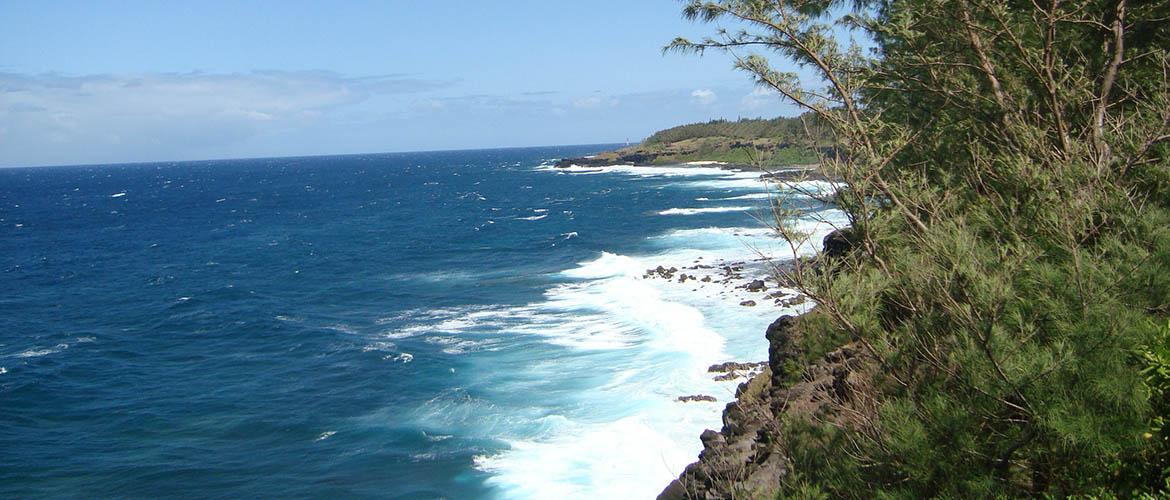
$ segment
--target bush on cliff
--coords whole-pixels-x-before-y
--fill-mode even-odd
[[[842,181],[837,200],[853,226],[854,251],[816,270],[798,266],[792,278],[819,306],[801,326],[810,350],[854,341],[879,367],[872,412],[847,429],[813,421],[779,425],[794,450],[787,493],[895,497],[943,496],[1114,495],[1167,491],[1170,348],[1165,327],[1170,310],[1170,32],[1170,3],[1154,1],[865,0],[849,3],[831,1],[695,0],[686,3],[686,17],[733,26],[701,41],[677,39],[668,48],[686,51],[725,50],[759,83],[801,107],[834,132],[838,154],[820,159],[824,173]],[[773,68],[763,53],[778,55],[816,74],[813,84]],[[843,26],[874,41],[873,55],[838,39]]]

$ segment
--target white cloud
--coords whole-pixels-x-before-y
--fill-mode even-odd
[[[619,99],[598,93],[594,93],[593,95],[575,98],[572,99],[572,104],[574,108],[583,109],[589,109],[598,108],[604,105],[612,107],[618,105]]]
[[[249,137],[301,127],[333,109],[362,102],[374,96],[422,91],[443,87],[447,83],[427,81],[398,75],[356,78],[320,71],[266,71],[237,74],[212,74],[202,73],[80,76],[0,74],[0,123],[5,123],[9,133],[0,137],[0,164],[20,164],[139,160],[214,156]]]
[[[715,92],[709,89],[698,89],[691,92],[691,96],[692,100],[702,105],[708,105],[712,104],[717,100],[717,96]]]
[[[770,88],[762,87],[756,87],[753,91],[746,95],[741,100],[741,106],[746,109],[751,110],[757,110],[767,106],[777,104],[780,100],[779,93]]]

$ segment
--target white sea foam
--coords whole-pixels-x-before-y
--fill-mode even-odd
[[[658,212],[659,215],[691,215],[709,213],[740,212],[751,210],[754,207],[740,206],[727,206],[725,207],[686,208],[672,208]]]
[[[362,352],[381,351],[390,351],[396,349],[396,345],[391,342],[381,341],[377,341],[362,347]]]
[[[0,375],[2,375],[7,373],[7,369],[4,367],[0,367]]]
[[[16,354],[15,357],[20,358],[35,358],[57,353],[70,348],[69,344],[61,343],[52,347],[46,348],[31,348]]]
[[[791,245],[767,227],[712,227],[675,230],[652,236],[647,243],[655,250],[637,256],[604,252],[554,276],[562,283],[549,287],[541,300],[522,305],[415,311],[394,321],[405,325],[388,335],[424,335],[428,343],[460,352],[503,346],[543,344],[546,351],[533,347],[502,350],[490,357],[464,356],[475,371],[476,389],[438,395],[418,415],[419,421],[433,429],[459,429],[508,443],[507,451],[475,457],[476,467],[493,474],[489,481],[510,498],[651,498],[695,459],[702,446],[697,435],[705,428],[719,428],[723,406],[733,398],[737,381],[715,382],[705,367],[725,360],[766,360],[768,346],[761,333],[778,314],[805,312],[811,304],[771,307],[767,293],[794,294],[770,281],[768,292],[750,292],[723,283],[645,278],[643,273],[661,264],[695,276],[717,277],[722,264],[735,264],[747,276],[760,276],[768,258],[783,260],[814,252],[825,234],[846,222],[840,211],[826,210],[807,214],[795,227],[810,237]],[[612,173],[669,179],[684,186],[701,182],[725,191],[725,199],[766,199],[765,189],[793,195],[793,187],[761,182],[756,172],[737,172],[701,166],[619,167],[597,169]],[[680,395],[714,395],[716,403],[677,403]],[[725,212],[751,210],[751,206],[679,208],[677,212],[715,208]],[[741,300],[761,301],[758,307],[741,307]]]
[[[556,167],[552,165],[543,165],[536,168],[539,170],[554,171],[552,172],[575,174],[595,174],[604,173],[606,170],[602,168],[590,167],[585,167],[573,164],[567,167]]]
[[[524,217],[520,217],[517,219],[522,220],[526,220],[531,221],[540,220],[545,218],[549,215],[545,214],[540,215]]]
[[[337,431],[327,431],[322,433],[313,441],[322,441],[331,437],[337,433]]]
[[[567,167],[557,167],[549,165],[538,166],[536,170],[557,172],[594,174],[599,173],[613,173],[629,175],[640,177],[693,177],[697,176],[708,177],[748,178],[756,179],[760,176],[759,172],[748,172],[736,170],[732,170],[711,166],[713,163],[705,164],[692,164],[657,166],[637,166],[629,164],[606,166],[592,166],[588,167],[575,165]]]
[[[118,192],[120,193],[116,193],[109,196],[111,198],[117,198],[121,197],[126,196],[127,193],[125,192]]]
[[[341,323],[337,324],[325,325],[324,328],[335,331],[340,333],[353,334],[358,333],[356,329],[349,325]]]
[[[790,308],[740,307],[738,302],[750,296],[760,300],[761,295],[708,283],[696,293],[687,285],[642,277],[643,272],[659,264],[682,266],[696,261],[714,264],[719,259],[751,260],[760,257],[751,245],[774,244],[766,250],[781,259],[794,252],[771,229],[754,227],[728,228],[713,227],[672,231],[652,238],[663,245],[665,253],[641,256],[604,253],[560,274],[575,280],[549,289],[543,302],[495,313],[504,317],[515,317],[520,324],[504,329],[509,333],[526,333],[544,338],[547,342],[572,348],[573,353],[596,352],[586,357],[569,356],[516,368],[527,382],[511,382],[510,390],[535,390],[545,384],[555,387],[585,373],[602,372],[600,382],[571,396],[583,402],[582,410],[538,418],[535,430],[509,436],[508,425],[492,424],[492,430],[508,442],[509,451],[475,458],[476,466],[493,474],[490,481],[504,489],[510,498],[622,498],[653,497],[693,459],[702,447],[696,436],[704,428],[718,427],[723,404],[734,396],[735,382],[714,382],[706,371],[708,365],[729,359],[748,360],[766,359],[766,345],[760,333],[778,314],[803,312],[809,305]],[[715,395],[717,403],[677,403],[676,397],[689,394]],[[822,234],[832,229],[809,219],[801,228]]]
[[[397,355],[388,355],[383,358],[385,360],[399,361],[403,363],[410,363],[414,358],[413,354],[404,352]]]
[[[713,201],[736,200],[756,200],[769,199],[775,196],[771,193],[767,192],[762,192],[760,193],[750,193],[748,194],[718,199]]]
[[[464,338],[448,336],[435,336],[425,338],[426,342],[442,346],[441,351],[446,354],[453,355],[459,355],[474,351],[493,350],[489,348],[494,342],[485,340],[477,341]]]

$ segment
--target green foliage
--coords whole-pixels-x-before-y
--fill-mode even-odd
[[[1135,496],[1166,491],[1170,450],[1165,419],[1170,417],[1170,348],[1166,324],[1170,309],[1170,48],[1170,3],[1153,1],[1003,2],[988,0],[880,0],[856,2],[851,10],[831,1],[695,0],[686,2],[684,16],[741,27],[701,41],[675,40],[667,49],[690,51],[727,50],[753,79],[818,117],[841,154],[825,158],[822,169],[845,185],[837,198],[853,224],[858,249],[827,272],[800,272],[792,278],[819,306],[800,324],[806,348],[814,354],[848,341],[863,346],[875,367],[873,412],[848,427],[816,422],[781,425],[793,462],[785,494],[823,494],[833,497]],[[837,41],[841,25],[863,30],[876,43],[875,58],[864,57],[856,45]],[[775,55],[817,73],[811,85],[792,72],[774,70],[765,55]]]
[[[1150,344],[1141,347],[1136,354],[1145,389],[1148,391],[1152,417],[1148,421],[1148,430],[1141,435],[1148,445],[1141,448],[1136,454],[1124,457],[1115,464],[1115,473],[1124,485],[1133,490],[1159,491],[1164,495],[1170,495],[1170,322],[1166,322],[1156,333]]]
[[[723,142],[716,140],[709,140],[696,151],[684,154],[665,155],[656,159],[654,163],[663,165],[694,161],[718,161],[741,165],[757,165],[765,167],[773,167],[815,164],[818,160],[818,155],[812,150],[795,146],[774,148],[769,146],[729,146],[725,144],[714,145],[710,144]]]
[[[648,145],[669,143],[692,139],[718,137],[746,140],[759,139],[775,139],[782,143],[806,144],[809,137],[806,131],[806,125],[812,130],[820,131],[814,116],[790,118],[784,117],[768,119],[741,119],[734,121],[721,119],[678,126],[656,132],[643,142]],[[817,137],[819,144],[826,144],[825,137]]]

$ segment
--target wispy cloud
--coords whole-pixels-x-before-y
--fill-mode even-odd
[[[41,163],[88,161],[215,155],[209,148],[304,124],[333,109],[359,103],[376,96],[422,92],[446,87],[450,82],[432,81],[404,75],[388,75],[356,78],[323,71],[260,71],[236,74],[182,73],[71,76],[55,74],[27,75],[0,72],[0,164]]]
[[[714,103],[717,99],[717,94],[713,91],[709,89],[696,89],[690,93],[692,100],[702,105],[709,105]]]
[[[617,106],[620,102],[618,98],[606,95],[599,92],[596,92],[590,95],[581,97],[576,97],[571,100],[572,107],[580,109],[590,109],[599,108],[603,106]]]
[[[779,93],[772,89],[763,87],[757,87],[741,99],[741,106],[748,110],[759,110],[763,108],[777,104],[780,99]]]

